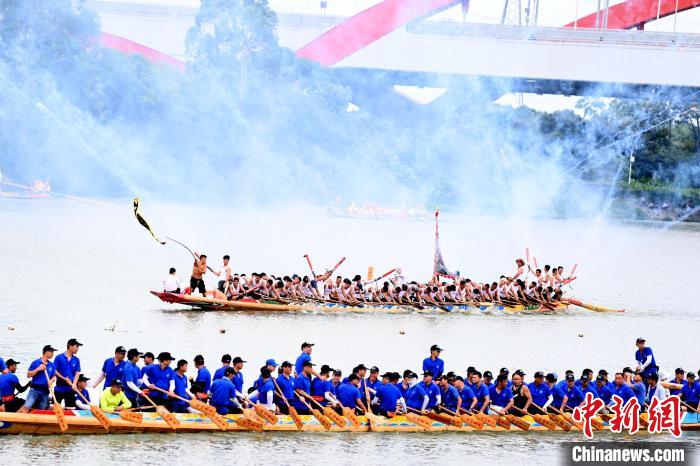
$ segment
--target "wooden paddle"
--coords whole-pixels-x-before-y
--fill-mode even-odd
[[[283,400],[288,409],[289,414],[296,426],[297,430],[301,430],[303,426],[303,423],[295,408],[292,406],[290,404],[282,392],[279,386],[273,377],[273,382],[276,388],[278,396]]]
[[[158,391],[185,402],[189,404],[194,409],[202,413],[214,423],[220,429],[224,431],[228,429],[228,423],[225,418],[217,413],[215,407],[204,403],[198,400],[190,400],[169,392],[158,387],[153,387]]]
[[[495,417],[496,421],[498,425],[506,430],[510,430],[511,423],[510,422],[506,417],[501,414],[495,414],[497,415],[492,415],[489,417]],[[486,409],[492,409],[495,413],[499,412],[489,406],[490,407]]]
[[[505,418],[509,423],[514,425],[520,429],[525,431],[529,430],[530,424],[516,416],[511,414],[504,414],[495,409],[494,409],[492,405],[490,409],[497,413],[500,416]]]
[[[324,427],[326,431],[330,431],[332,426],[331,421],[328,417],[325,416],[322,412],[315,408],[312,408],[303,398],[299,398],[299,401],[306,405],[309,410],[323,427]]]
[[[430,431],[435,430],[433,425],[433,421],[425,414],[421,411],[410,408],[407,407],[407,411],[405,414],[406,419],[415,424],[425,429]],[[416,414],[420,412],[422,414]]]
[[[112,425],[112,421],[108,418],[102,409],[98,407],[91,404],[87,399],[77,388],[73,383],[73,382],[56,371],[56,375],[70,385],[72,389],[90,408],[91,413],[100,423],[104,427],[107,432]]]
[[[301,390],[297,390],[297,393],[299,393],[303,396],[308,399],[314,404],[322,411],[324,415],[330,419],[338,426],[342,428],[346,426],[347,420],[342,416],[341,416],[331,408],[327,406],[323,406],[310,395]]]
[[[525,415],[529,415],[538,423],[544,426],[550,430],[556,430],[557,424],[549,419],[548,417],[540,414],[532,414],[525,410],[516,407],[519,411]],[[542,409],[535,405],[538,409]],[[570,431],[570,427],[567,423],[567,427],[568,425]]]
[[[143,392],[139,394],[144,398],[155,408],[156,412],[163,420],[168,426],[174,430],[180,426],[180,421],[171,413],[163,406],[158,405],[147,395]]]
[[[583,425],[574,420],[572,414],[567,412],[562,412],[562,414],[566,420],[570,422],[575,425],[581,429],[583,429]],[[591,416],[590,420],[591,424],[596,430],[601,431],[604,429],[603,423],[599,420]]]
[[[143,415],[141,412],[137,412],[126,410],[117,411],[120,418],[133,423],[138,424],[142,424],[143,420]]]
[[[446,408],[442,407],[441,409],[454,416],[458,416],[463,422],[469,425],[473,428],[477,430],[482,430],[484,423],[475,417],[464,414],[461,415]]]
[[[52,406],[57,420],[57,423],[61,432],[65,432],[68,430],[68,426],[63,407],[56,399],[53,387],[53,384],[49,376],[46,368],[44,368],[44,372],[53,402]]]
[[[463,421],[458,417],[454,417],[447,414],[444,414],[432,412],[421,412],[412,408],[406,408],[417,414],[425,416],[431,420],[439,422],[445,425],[452,425],[456,427],[462,427]]]
[[[549,413],[541,407],[534,403],[531,404],[543,413],[549,418],[550,422],[554,422],[557,426],[566,431],[571,431],[571,424],[564,419],[560,417],[553,413]],[[538,420],[541,424],[546,425],[541,422]],[[553,430],[555,429],[550,429]]]
[[[483,423],[491,427],[496,427],[497,423],[496,419],[482,413],[476,413],[470,412],[460,407],[460,413],[473,417],[477,419]]]
[[[370,403],[371,399],[370,395],[369,390],[366,383],[362,380],[360,380],[360,384],[364,384],[364,388],[366,400],[367,405],[365,409],[365,416],[369,423],[370,430],[375,430],[377,426],[383,423],[379,417],[372,413]]]

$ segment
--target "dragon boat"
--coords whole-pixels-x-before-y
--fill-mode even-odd
[[[441,432],[531,432],[551,431],[566,432],[559,425],[547,427],[529,416],[520,417],[522,427],[516,427],[515,423],[511,424],[499,422],[494,426],[484,424],[480,430],[465,423],[458,427],[452,423],[431,420],[426,424],[420,425],[410,421],[407,417],[400,415],[393,418],[377,417],[371,423],[363,416],[358,416],[359,424],[354,426],[348,422],[342,426],[335,424],[325,426],[312,415],[301,415],[302,426],[297,427],[291,417],[286,415],[277,415],[275,423],[264,422],[261,431],[344,432],[401,432],[405,433],[430,431]],[[169,424],[156,413],[143,413],[142,418],[137,421],[124,419],[117,414],[105,413],[110,425],[107,429],[89,411],[67,410],[65,416],[67,427],[66,434],[118,434],[151,432],[155,433],[214,432],[222,432],[222,427],[201,414],[172,414],[177,421],[176,427]],[[36,410],[26,414],[4,412],[0,413],[0,434],[16,434],[47,435],[63,433],[52,410],[40,411]],[[685,413],[681,425],[683,431],[700,431],[700,420],[697,413]],[[242,415],[225,415],[225,432],[242,432],[251,430],[240,426],[237,421]],[[610,429],[609,423],[599,419],[599,428],[604,431]],[[567,433],[580,431],[579,426],[573,425]],[[495,420],[498,416],[490,416]]]
[[[486,302],[477,305],[455,304],[447,304],[442,306],[422,305],[424,306],[371,303],[363,303],[359,305],[353,305],[334,302],[318,302],[314,301],[300,302],[288,302],[284,303],[272,300],[258,300],[246,298],[241,300],[229,300],[168,292],[150,291],[163,302],[188,306],[199,309],[262,312],[285,312],[296,311],[319,312],[348,312],[371,313],[379,312],[388,313],[445,313],[449,312],[462,313],[502,312],[511,313],[545,313],[560,312],[568,309],[568,302],[553,303],[549,308],[539,304],[527,305],[515,305],[509,306]]]

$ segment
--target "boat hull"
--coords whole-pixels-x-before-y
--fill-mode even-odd
[[[471,305],[446,305],[441,307],[431,306],[423,306],[423,310],[413,306],[384,304],[364,304],[360,306],[355,306],[337,303],[315,303],[311,302],[282,304],[270,301],[247,300],[233,301],[229,300],[166,292],[151,291],[152,294],[164,302],[189,306],[202,309],[240,311],[283,312],[298,311],[321,312],[337,312],[341,311],[367,313],[379,312],[384,313],[405,313],[409,312],[428,313],[476,313],[490,311],[497,311],[511,313],[518,313],[525,312],[534,313],[543,312],[548,313],[565,311],[569,305],[565,303],[559,303],[553,310],[545,308],[539,305],[526,306],[522,305],[512,306],[506,306],[489,303],[483,303],[479,306]]]
[[[143,422],[139,424],[127,421],[114,414],[106,414],[113,425],[107,431],[89,411],[66,411],[66,418],[68,426],[67,434],[83,434],[87,435],[139,433],[170,433],[223,432],[218,426],[202,415],[192,414],[175,414],[181,425],[177,429],[173,429],[155,413],[143,413]],[[0,434],[52,435],[61,433],[52,411],[35,411],[29,414],[0,412]],[[410,422],[404,416],[397,416],[391,419],[382,417],[382,422],[373,425],[371,429],[367,420],[362,416],[358,416],[361,424],[358,428],[353,428],[349,422],[344,426],[332,425],[331,432],[399,432],[405,433],[422,432],[427,430]],[[275,424],[265,424],[262,430],[271,432],[298,431],[297,427],[289,416],[279,415]],[[461,428],[433,421],[431,431],[442,432],[446,431],[470,433],[479,431],[465,424]],[[301,432],[324,432],[325,428],[312,416],[302,415],[303,424]],[[700,430],[700,425],[697,413],[688,413],[682,422],[683,431]],[[246,432],[234,422],[240,415],[225,415],[227,423],[227,432]],[[499,426],[491,427],[485,425],[483,432],[524,432],[513,425],[510,430]],[[550,431],[527,416],[522,418],[531,424],[528,432]],[[603,430],[610,429],[606,423]],[[556,432],[565,432],[557,427]],[[569,432],[578,430],[574,428]]]

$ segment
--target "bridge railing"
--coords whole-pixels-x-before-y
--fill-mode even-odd
[[[700,47],[700,34],[672,33],[630,30],[611,30],[581,29],[522,26],[464,23],[445,21],[422,21],[409,23],[406,27],[406,32],[410,34],[417,34],[471,38],[483,38],[530,41],[602,43],[621,45],[630,45],[664,47]]]

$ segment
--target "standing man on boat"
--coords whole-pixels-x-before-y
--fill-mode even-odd
[[[126,364],[125,360],[126,356],[126,349],[122,346],[118,346],[115,350],[115,354],[113,358],[109,358],[104,361],[101,372],[97,379],[93,382],[92,387],[96,388],[102,380],[105,380],[104,389],[110,388],[113,380],[118,379],[123,380],[123,371]]]
[[[299,414],[311,414],[307,404],[301,401],[304,397],[304,394],[309,394],[311,381],[310,381],[313,364],[310,360],[303,362],[301,371],[294,380],[294,389],[297,396],[293,405]]]
[[[638,368],[646,379],[651,373],[657,373],[659,368],[657,365],[651,348],[645,346],[645,338],[639,337],[636,341],[637,350],[635,353],[635,360]]]
[[[242,371],[245,362],[241,357],[237,356],[232,361],[234,371],[234,375],[232,381],[238,393],[240,397],[243,392],[244,380],[243,376]]]
[[[123,377],[122,381],[125,386],[123,388],[126,398],[131,402],[132,406],[137,407],[139,406],[139,396],[144,392],[139,388],[140,382],[140,369],[137,364],[142,354],[135,348],[131,348],[127,353],[127,358],[122,375]]]
[[[157,387],[168,392],[173,392],[175,388],[175,374],[172,368],[170,367],[173,357],[169,352],[161,352],[157,358],[160,364],[154,364],[150,365],[143,376],[143,383],[151,390],[150,395],[153,400],[156,404],[164,406],[171,411],[173,407],[173,399],[167,395],[153,389]]]
[[[232,358],[230,354],[224,354],[221,359],[222,366],[216,370],[213,377],[212,382],[217,380],[223,377],[226,369],[230,367],[231,362]]]
[[[442,376],[444,369],[444,361],[439,357],[443,349],[436,344],[433,344],[430,349],[430,355],[428,358],[424,359],[422,367],[423,372],[427,371],[431,371],[436,379]]]
[[[0,395],[7,412],[18,412],[25,402],[22,398],[17,397],[16,394],[22,393],[30,386],[30,382],[23,386],[19,383],[19,379],[15,373],[19,362],[9,358],[6,362],[7,372],[0,375]]]
[[[31,363],[28,370],[27,377],[32,379],[30,385],[30,389],[25,403],[19,412],[24,413],[29,413],[31,409],[48,409],[49,405],[49,383],[55,381],[55,367],[51,360],[56,349],[49,345],[45,345],[42,350],[42,356]]]
[[[232,270],[229,264],[230,258],[228,254],[223,256],[223,263],[222,267],[219,271],[215,273],[219,279],[217,289],[224,294],[229,282],[232,281]]]
[[[204,254],[198,255],[195,251],[195,258],[193,266],[192,273],[190,280],[190,295],[196,289],[201,293],[203,297],[206,297],[206,288],[204,283],[203,276],[206,272],[207,268],[207,256]]]
[[[282,393],[290,405],[295,406],[296,394],[294,390],[294,380],[291,375],[293,366],[291,362],[285,360],[281,365],[282,372],[276,379],[276,383]],[[282,414],[290,414],[286,404],[282,402],[278,402],[279,409]]]
[[[212,377],[209,371],[205,365],[204,357],[201,355],[196,355],[194,359],[195,367],[198,371],[195,379],[191,379],[191,382],[198,383],[201,385],[202,393],[207,394],[211,386],[212,381]]]
[[[81,366],[79,358],[76,355],[82,343],[78,342],[74,337],[67,341],[67,348],[65,352],[58,355],[54,360],[54,364],[58,373],[76,385],[81,372]],[[62,378],[58,378],[55,389],[56,402],[60,403],[63,402],[66,408],[76,408],[76,395],[71,386]]]
[[[301,349],[302,353],[297,357],[295,364],[295,374],[298,375],[302,373],[303,367],[305,362],[311,362],[311,354],[313,350],[314,343],[304,342],[301,345]]]

